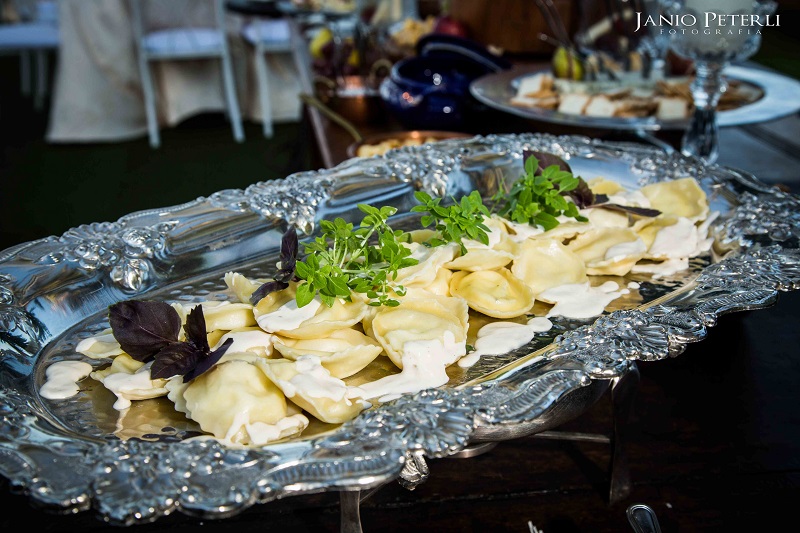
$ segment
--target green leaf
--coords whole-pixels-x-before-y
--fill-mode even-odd
[[[297,286],[296,293],[296,300],[298,308],[302,308],[313,300],[315,295],[315,291],[313,291],[309,283],[301,283]]]

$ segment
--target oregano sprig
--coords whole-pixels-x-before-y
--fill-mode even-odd
[[[463,196],[461,200],[450,205],[442,205],[442,197],[433,198],[427,193],[423,191],[417,191],[414,196],[421,204],[412,208],[411,212],[422,212],[427,214],[422,216],[420,222],[423,227],[434,226],[441,236],[429,240],[430,246],[439,246],[451,242],[460,244],[462,254],[467,253],[467,249],[463,242],[465,238],[477,241],[489,245],[488,233],[492,230],[483,223],[485,217],[490,217],[489,209],[484,205],[480,193],[474,189],[469,195]]]
[[[547,230],[552,229],[559,224],[557,217],[563,215],[584,222],[588,220],[579,213],[578,205],[566,199],[569,192],[578,188],[582,180],[555,163],[541,169],[538,157],[530,153],[525,152],[524,174],[514,182],[509,191],[499,190],[492,199],[500,203],[498,214],[518,223],[537,225]]]
[[[380,305],[395,306],[400,304],[393,295],[405,295],[405,288],[393,283],[399,269],[417,264],[417,260],[411,257],[411,250],[401,243],[410,241],[409,235],[401,230],[394,230],[388,226],[386,220],[397,212],[396,208],[389,206],[378,208],[365,204],[359,204],[358,208],[365,214],[358,227],[340,218],[330,221],[324,220],[320,222],[321,235],[305,245],[306,258],[296,263],[296,277],[299,281],[296,292],[297,307],[303,307],[317,296],[328,306],[332,306],[337,298],[350,301],[352,292],[365,294],[369,300],[369,305]]]

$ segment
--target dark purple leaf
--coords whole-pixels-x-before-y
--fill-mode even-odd
[[[181,326],[181,320],[176,310],[166,303],[154,301],[140,301],[132,300],[120,302],[109,307],[109,320],[113,335],[122,349],[134,359],[141,362],[146,362],[153,358],[159,351],[177,341]]]
[[[567,196],[569,196],[579,208],[585,208],[591,206],[596,203],[598,203],[598,197],[604,197],[606,202],[608,198],[603,195],[595,195],[587,183],[582,178],[578,177],[579,183],[575,189],[567,192]]]
[[[184,329],[188,342],[195,346],[199,350],[204,353],[208,352],[210,349],[208,342],[206,327],[203,310],[201,305],[197,305],[189,312]]]
[[[184,374],[183,382],[187,383],[192,380],[201,375],[213,367],[225,353],[233,342],[233,339],[229,338],[217,349],[203,356],[199,362],[190,370]]]
[[[603,208],[645,217],[655,217],[660,215],[661,211],[655,209],[622,205],[610,203],[598,203],[589,207],[598,208]]]
[[[535,175],[540,175],[544,169],[555,164],[560,170],[572,173],[571,168],[567,162],[560,157],[551,153],[523,150],[523,161],[527,161],[530,156],[534,156],[538,161],[539,165],[537,170],[535,171]]]
[[[273,292],[285,289],[289,286],[289,283],[277,281],[271,281],[263,284],[253,292],[250,298],[251,305],[257,305],[260,300]]]
[[[257,305],[259,301],[265,297],[270,293],[285,289],[289,286],[288,282],[294,278],[299,245],[296,229],[292,226],[284,233],[281,243],[280,269],[271,281],[264,283],[253,292],[250,297],[250,301],[252,305]]]
[[[281,257],[280,255],[281,269],[274,278],[276,281],[287,282],[294,276],[296,262],[299,246],[299,242],[296,230],[292,225],[283,235],[281,245]]]
[[[163,348],[156,356],[150,370],[151,379],[164,378],[164,379],[179,375],[184,375],[192,370],[200,361],[203,353],[192,344],[188,342],[177,342]]]

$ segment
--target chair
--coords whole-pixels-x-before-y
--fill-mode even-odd
[[[140,73],[144,95],[149,137],[151,147],[156,148],[160,146],[160,138],[156,102],[156,91],[150,69],[150,62],[169,60],[182,60],[212,58],[220,60],[228,115],[236,142],[244,141],[242,121],[234,79],[233,68],[224,25],[224,11],[223,0],[213,0],[214,24],[210,27],[173,27],[151,30],[145,25],[144,0],[133,0],[131,4]]]
[[[60,42],[57,13],[57,6],[55,1],[39,1],[37,7],[36,12],[24,17],[21,22],[0,25],[0,54],[20,54],[20,80],[21,90],[24,95],[29,95],[31,91],[31,78],[34,95],[34,104],[36,109],[42,109],[48,90],[48,53],[58,50]]]
[[[255,47],[255,62],[259,99],[262,115],[262,124],[264,137],[269,138],[273,137],[273,123],[269,87],[270,70],[266,54],[277,53],[286,53],[292,51],[290,31],[288,21],[284,19],[272,19],[258,18],[243,26],[241,34],[244,40]]]

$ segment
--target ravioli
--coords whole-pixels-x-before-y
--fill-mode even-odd
[[[709,213],[709,208],[707,196],[694,178],[683,178],[681,179],[659,182],[647,185],[641,188],[641,193],[649,199],[651,207],[663,213],[687,218],[695,222],[704,219]]]
[[[231,359],[217,365],[188,384],[182,392],[184,411],[190,418],[198,423],[202,429],[220,439],[237,444],[264,444],[253,437],[266,433],[275,436],[275,432],[268,432],[266,426],[276,427],[288,414],[286,400],[284,394],[264,373],[257,365],[245,360]],[[289,428],[288,434],[300,433],[305,426],[297,423],[293,429]],[[279,439],[285,437],[286,431],[277,431]]]
[[[385,352],[396,366],[402,369],[402,360],[405,344],[409,342],[441,339],[446,331],[452,332],[455,342],[466,342],[468,323],[468,305],[462,298],[440,297],[431,294],[427,297],[414,297],[401,299],[399,306],[380,309],[369,323],[364,324],[367,332],[381,344]]]
[[[336,378],[343,379],[352,375],[363,369],[379,355],[383,350],[382,346],[375,340],[361,332],[350,328],[335,331],[325,338],[306,339],[276,338],[274,345],[275,350],[288,359],[296,361],[305,355],[313,355],[319,358],[323,366]]]
[[[520,250],[511,268],[511,272],[525,283],[531,290],[534,296],[538,296],[544,290],[563,284],[581,283],[588,280],[584,260],[558,241],[554,240],[536,240],[527,240],[520,245]]]
[[[295,361],[286,359],[260,360],[255,362],[267,377],[279,388],[287,398],[319,420],[328,423],[341,423],[353,418],[370,404],[362,399],[358,388],[348,386],[340,379],[331,376],[328,370],[323,367],[319,358],[312,355],[302,355]]]
[[[532,290],[523,281],[512,274],[510,270],[502,268],[495,270],[487,270],[472,272],[459,271],[454,274],[450,286],[450,290],[453,295],[463,298],[471,308],[488,316],[496,318],[511,318],[523,315],[529,311],[535,302]]]

